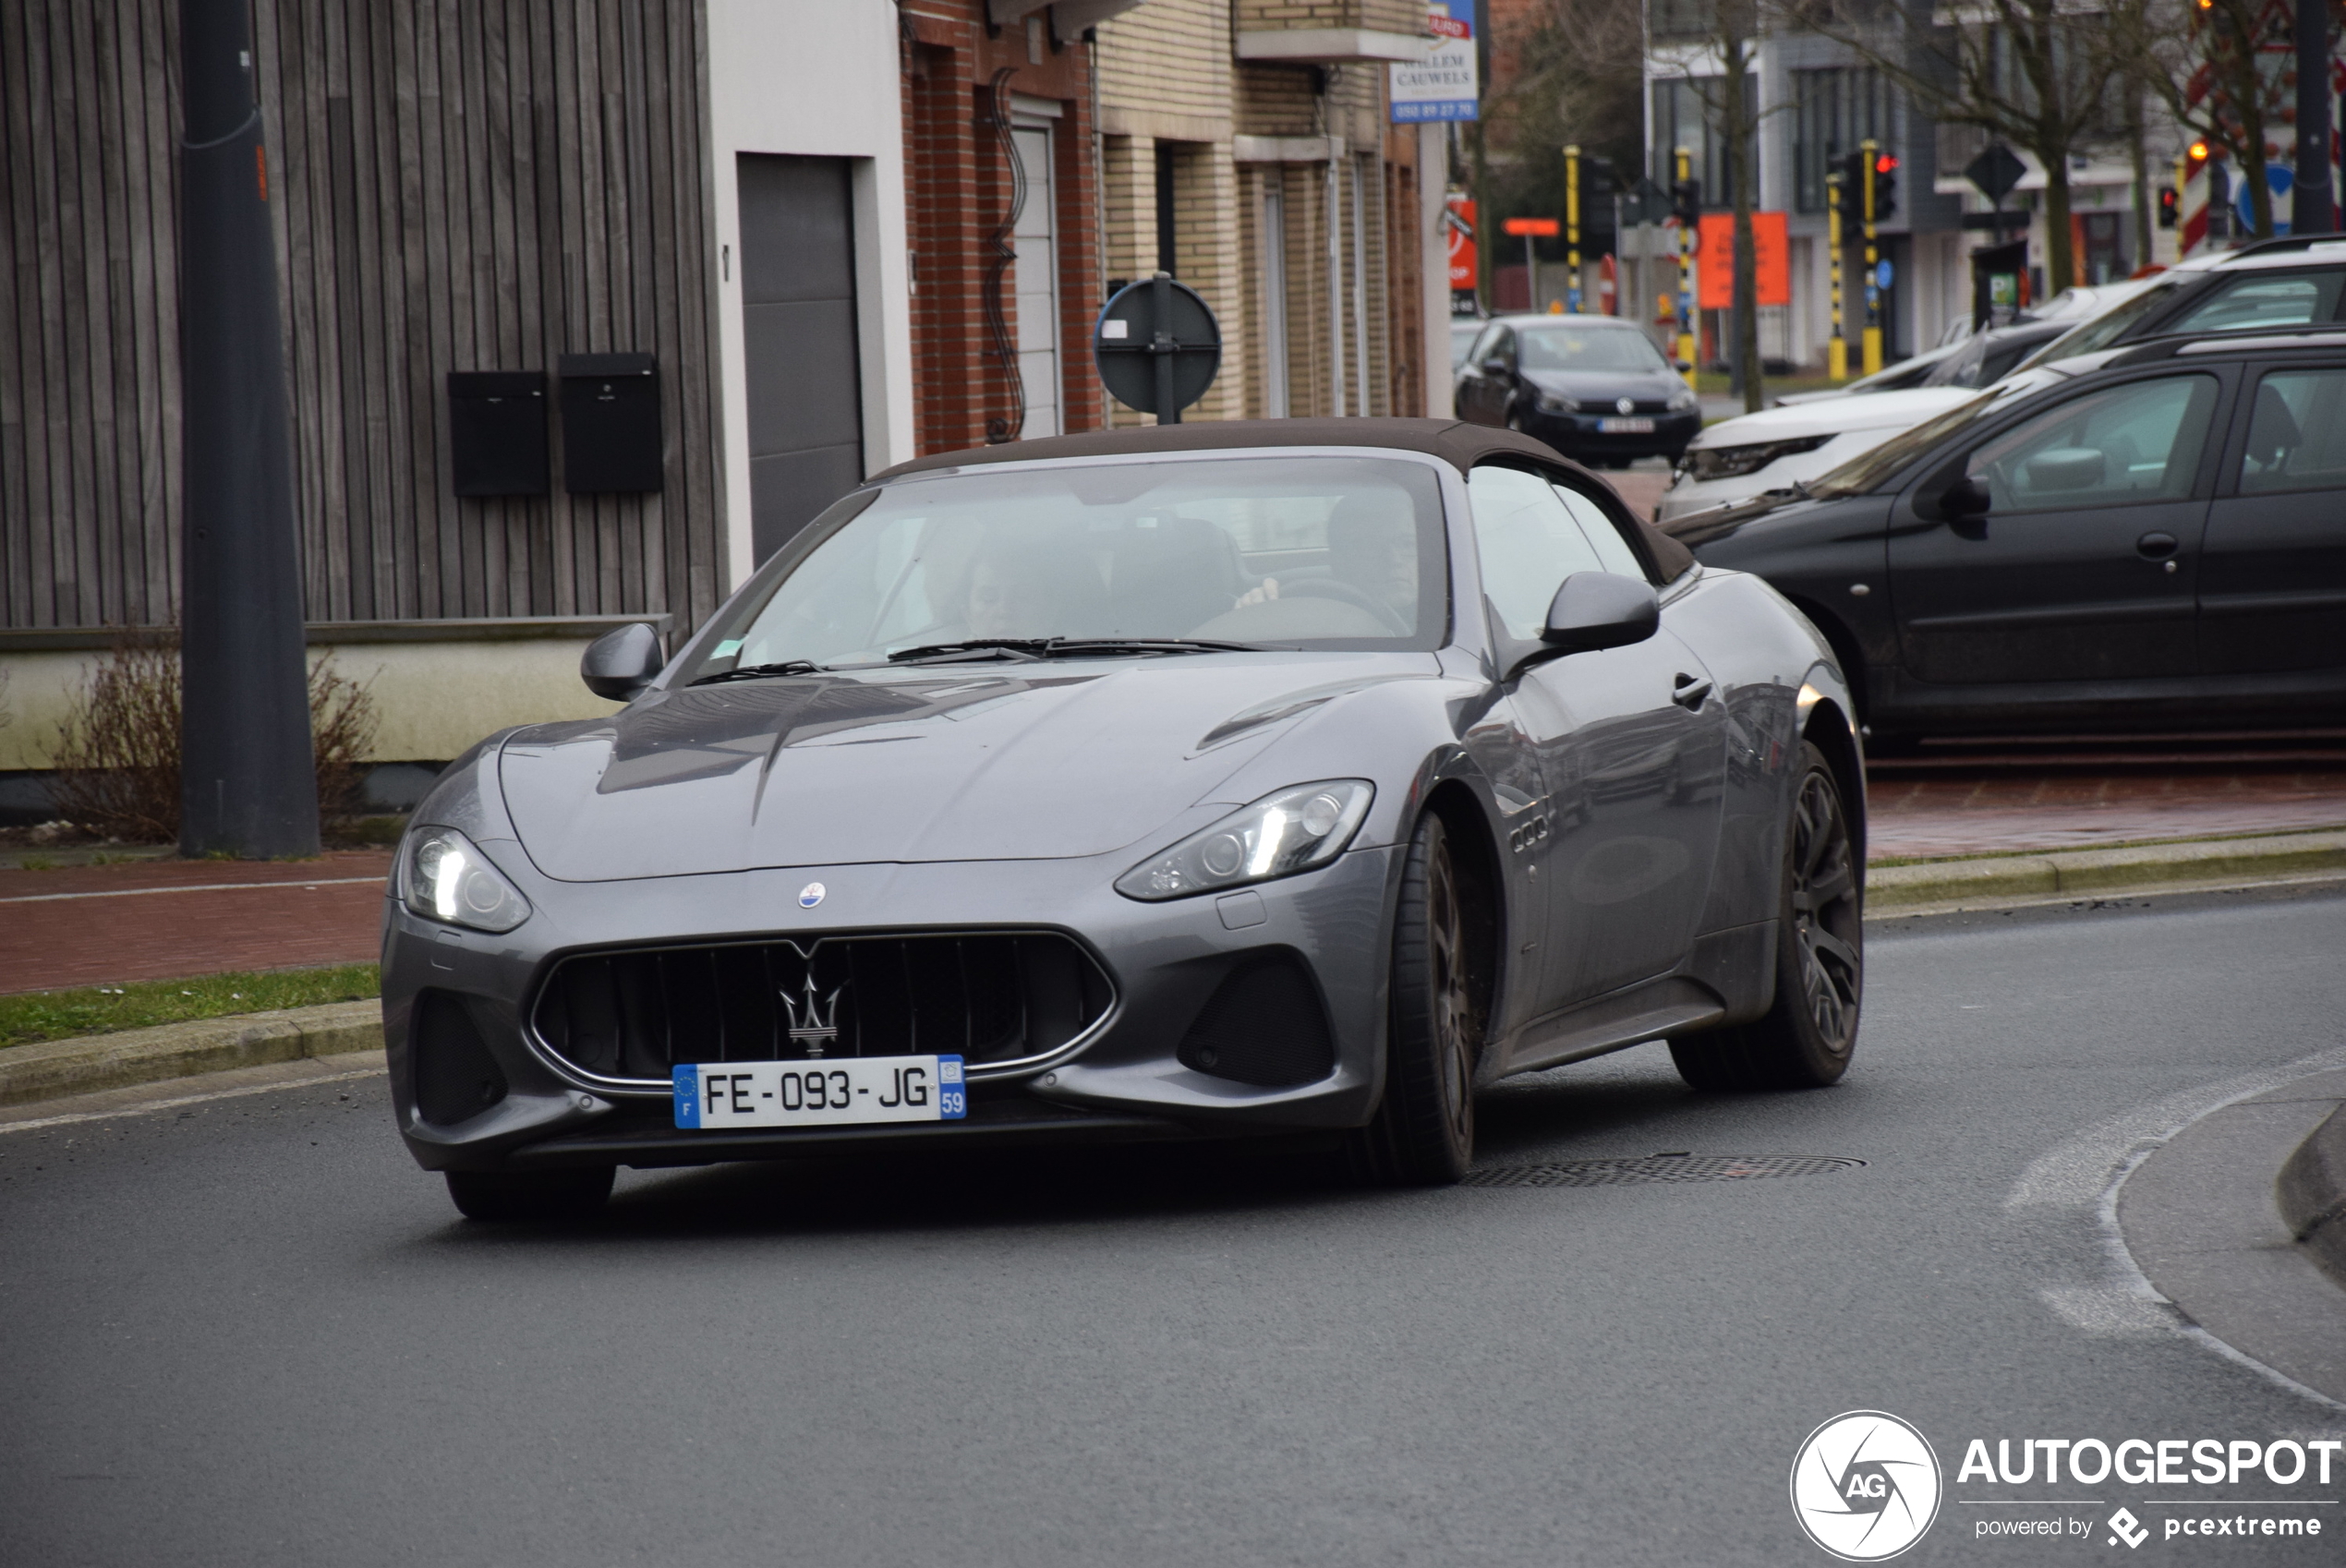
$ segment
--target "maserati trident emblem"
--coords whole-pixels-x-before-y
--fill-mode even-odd
[[[823,883],[815,882],[807,885],[799,892],[798,900],[803,908],[812,909],[820,904],[824,899],[827,890]]]
[[[778,994],[790,1019],[789,1039],[806,1047],[810,1056],[821,1058],[827,1046],[837,1039],[837,1003],[844,985],[833,989],[827,997],[818,995],[810,972],[804,977],[803,996],[794,998],[787,989]]]

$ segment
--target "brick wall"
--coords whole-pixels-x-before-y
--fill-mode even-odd
[[[912,304],[914,416],[920,452],[965,449],[986,441],[988,420],[1011,418],[1010,370],[996,349],[985,308],[991,235],[1008,215],[1012,187],[1003,148],[991,124],[993,76],[1009,66],[1008,92],[1058,104],[1052,136],[1060,320],[1061,420],[1070,432],[1103,424],[1105,395],[1090,366],[1089,337],[1103,279],[1090,47],[1078,42],[1058,44],[1021,26],[1004,27],[988,37],[982,0],[918,0],[903,11],[913,34],[904,46],[903,116],[908,185],[907,236],[916,281]],[[1013,344],[1017,337],[1017,302],[1007,272],[1001,287],[1003,317]]]

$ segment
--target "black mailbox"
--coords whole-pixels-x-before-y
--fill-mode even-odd
[[[549,494],[550,488],[546,380],[543,371],[448,373],[453,492],[460,498]]]
[[[663,441],[660,400],[656,360],[649,353],[562,355],[559,361],[563,430],[565,488],[573,493],[659,491],[663,488]]]

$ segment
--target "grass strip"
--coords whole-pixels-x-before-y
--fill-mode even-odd
[[[172,981],[131,983],[119,987],[87,987],[0,996],[0,1047],[241,1014],[370,998],[380,995],[378,966],[365,963],[313,969],[260,972],[237,971]]]

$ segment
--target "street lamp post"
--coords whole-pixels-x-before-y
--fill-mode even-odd
[[[294,516],[275,252],[269,217],[269,171],[257,98],[247,0],[180,0],[184,115],[179,232],[183,468],[182,720],[182,853],[260,858],[315,855],[320,844],[308,708],[304,614]]]

